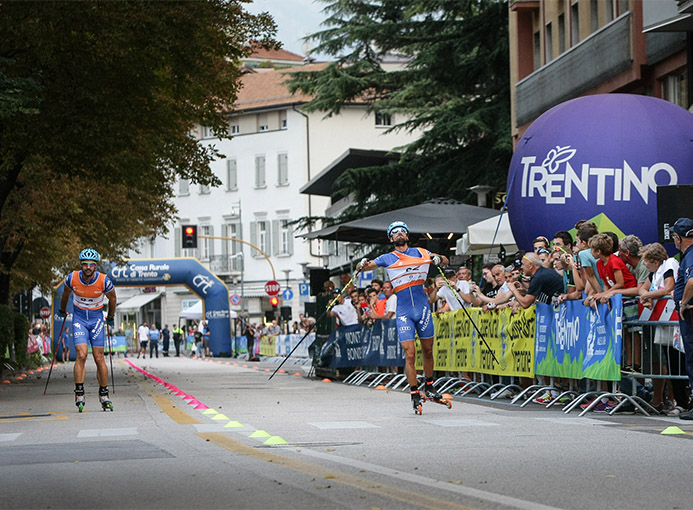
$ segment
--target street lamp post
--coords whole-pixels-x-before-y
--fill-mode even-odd
[[[245,303],[244,294],[244,261],[243,252],[239,252],[229,256],[229,260],[240,257],[241,261],[241,316],[245,315],[244,314]]]
[[[290,285],[289,280],[289,276],[292,271],[292,269],[285,269],[281,271],[285,273],[286,283],[286,287],[288,290]],[[286,326],[286,334],[290,333],[289,332],[288,320],[285,320]]]

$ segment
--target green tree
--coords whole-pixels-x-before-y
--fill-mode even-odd
[[[467,187],[483,183],[503,189],[512,151],[509,107],[508,2],[493,0],[320,0],[329,3],[323,11],[330,15],[323,24],[329,28],[308,37],[317,43],[314,51],[337,57],[336,61],[320,71],[293,73],[288,82],[291,92],[301,91],[314,97],[305,108],[334,115],[351,102],[366,101],[371,110],[394,117],[393,130],[409,130],[423,133],[416,141],[403,148],[403,157],[397,165],[349,170],[337,181],[338,196],[353,194],[355,201],[337,220],[342,221],[419,203],[435,197],[447,197],[463,201],[472,199]],[[382,63],[385,55],[396,56],[403,64],[399,69],[386,69]]]
[[[8,303],[11,288],[51,284],[55,269],[63,270],[73,265],[79,247],[92,246],[111,259],[119,258],[139,238],[163,233],[176,214],[172,205],[173,185],[178,177],[209,185],[219,184],[207,163],[220,155],[214,147],[200,146],[190,132],[197,124],[211,127],[217,136],[228,137],[225,115],[237,97],[241,58],[250,54],[252,40],[267,48],[276,47],[274,22],[268,14],[251,15],[242,8],[248,0],[209,0],[202,2],[138,2],[0,2],[0,303]]]

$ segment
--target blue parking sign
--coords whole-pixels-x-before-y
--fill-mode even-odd
[[[299,283],[299,295],[302,296],[308,296],[309,294],[309,284],[307,283]]]

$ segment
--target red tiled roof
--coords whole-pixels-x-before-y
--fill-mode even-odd
[[[303,57],[289,51],[281,49],[277,50],[267,50],[258,46],[254,46],[252,54],[247,58],[252,58],[270,60],[284,60],[301,62],[303,61]]]
[[[288,73],[300,71],[317,71],[326,68],[328,63],[318,63],[276,70],[270,70],[245,74],[241,77],[242,87],[239,92],[234,108],[240,110],[310,101],[312,97],[299,93],[291,95],[283,82],[289,78]]]

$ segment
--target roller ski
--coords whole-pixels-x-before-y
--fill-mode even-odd
[[[433,389],[432,384],[427,383],[424,391],[423,392],[423,402],[428,402],[428,401],[443,405],[450,409],[453,407],[451,401],[445,398],[439,393]]]
[[[113,405],[109,398],[109,394],[107,389],[101,388],[99,390],[99,400],[103,411],[114,411]]]
[[[412,405],[415,413],[417,415],[422,415],[422,405],[423,401],[421,395],[419,391],[412,391],[411,394]]]
[[[84,391],[79,392],[75,389],[75,405],[77,406],[79,413],[82,413],[85,405],[85,398]]]

